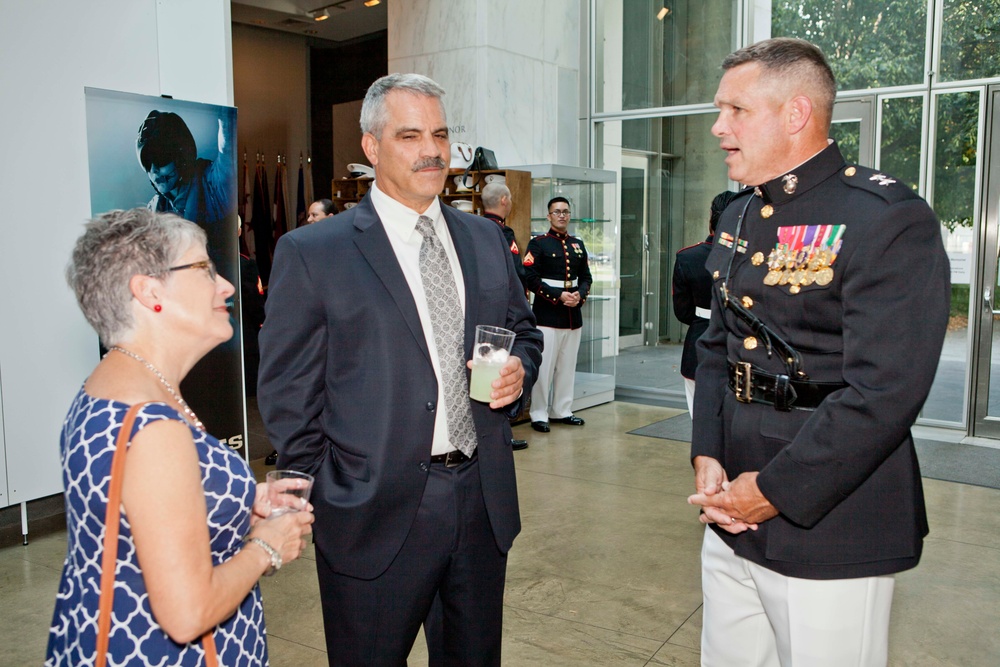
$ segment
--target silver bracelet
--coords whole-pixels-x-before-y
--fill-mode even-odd
[[[255,544],[264,550],[270,558],[270,567],[264,572],[264,576],[270,576],[277,572],[283,564],[283,560],[280,553],[270,545],[262,539],[258,537],[248,537],[243,541],[248,544]]]

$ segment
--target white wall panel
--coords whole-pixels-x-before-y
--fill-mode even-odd
[[[223,104],[231,101],[231,73],[219,51],[229,48],[228,0],[170,0],[174,7],[165,11],[156,0],[105,0],[88,4],[67,0],[4,0],[0,34],[0,141],[5,155],[0,164],[0,199],[4,206],[0,252],[0,379],[2,386],[2,444],[6,470],[7,492],[0,500],[5,506],[61,491],[58,442],[61,425],[71,399],[98,360],[97,338],[80,313],[63,277],[71,248],[90,212],[84,87],[95,87],[152,95],[161,93],[161,62],[171,61],[162,78],[170,83],[173,96]],[[199,49],[203,56],[193,63],[182,52]],[[171,39],[183,29],[180,39]]]

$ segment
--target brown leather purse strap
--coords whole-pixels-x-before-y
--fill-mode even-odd
[[[146,403],[139,403],[130,407],[125,416],[116,441],[116,447],[112,460],[105,523],[105,534],[102,558],[101,591],[100,596],[95,667],[106,667],[114,592],[115,572],[120,522],[121,495],[126,453],[136,415]],[[213,633],[209,630],[202,638],[206,667],[217,667],[218,665]]]

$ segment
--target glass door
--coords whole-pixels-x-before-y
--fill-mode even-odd
[[[972,302],[969,312],[972,319],[973,335],[976,342],[976,360],[973,366],[972,388],[974,393],[972,423],[972,436],[1000,438],[1000,287],[1000,269],[1000,235],[997,230],[1000,225],[1000,87],[992,86],[988,88],[984,145],[986,146],[982,204],[982,221],[979,232],[981,246],[978,281],[969,291]],[[953,302],[955,297],[955,290],[953,286]],[[953,284],[955,270],[953,265]]]
[[[620,277],[619,345],[623,348],[645,345],[647,332],[652,330],[652,323],[648,321],[649,299],[654,296],[648,285],[648,267],[650,239],[648,225],[648,159],[647,155],[623,152],[621,164],[621,210]]]

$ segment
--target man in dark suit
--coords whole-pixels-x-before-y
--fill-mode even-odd
[[[340,215],[340,224],[309,225],[282,236],[276,249],[261,345],[259,400],[267,430],[279,453],[279,467],[306,471],[317,477],[311,500],[316,509],[317,564],[330,665],[402,665],[436,594],[443,607],[444,664],[499,665],[506,556],[520,525],[508,413],[517,412],[523,392],[530,390],[541,356],[541,340],[499,226],[441,204],[436,195],[444,189],[450,146],[440,86],[416,74],[393,74],[376,81],[367,93],[361,112],[362,146],[375,171],[375,184],[359,205]],[[477,324],[501,326],[517,333],[512,352],[487,405],[469,400],[467,368]]]
[[[693,404],[697,363],[696,342],[707,329],[709,322],[712,286],[713,281],[705,266],[713,244],[715,229],[720,216],[737,193],[727,191],[717,194],[710,205],[709,236],[702,242],[679,250],[676,254],[672,282],[673,311],[677,319],[688,327],[683,346],[680,371],[685,383],[685,393],[690,413],[693,417]]]
[[[935,213],[909,187],[884,174],[845,162],[835,142],[828,139],[837,84],[821,50],[802,40],[779,38],[749,46],[726,57],[715,103],[721,112],[712,129],[725,153],[730,179],[750,186],[723,213],[707,267],[714,280],[711,322],[699,345],[692,447],[696,492],[688,501],[702,506],[701,521],[708,524],[702,551],[704,609],[701,656],[703,665],[886,665],[894,573],[917,566],[928,528],[919,469],[910,429],[930,391],[949,316],[949,265]]]

